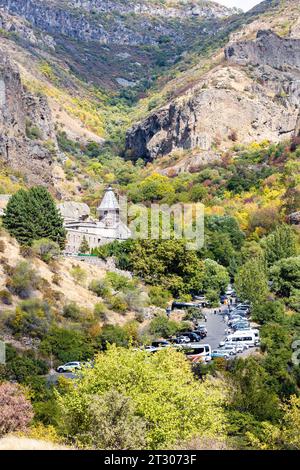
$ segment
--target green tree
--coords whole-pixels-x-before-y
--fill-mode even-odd
[[[235,286],[239,297],[244,300],[250,301],[253,305],[258,304],[266,300],[269,291],[268,286],[268,279],[264,262],[261,258],[257,258],[252,260],[247,261],[240,269],[237,274],[235,280]]]
[[[80,245],[79,249],[79,253],[81,254],[85,254],[90,252],[90,247],[87,241],[85,236],[84,236]]]
[[[275,322],[280,323],[283,321],[285,312],[284,304],[279,301],[267,301],[262,303],[256,304],[253,310],[252,315],[253,320],[263,324],[274,321]]]
[[[88,412],[89,406],[95,395],[102,396],[113,390],[130,399],[136,414],[146,422],[146,447],[150,449],[162,449],[183,439],[187,439],[196,435],[223,437],[226,423],[224,412],[222,406],[225,400],[224,387],[217,379],[213,381],[205,380],[201,382],[194,377],[190,369],[190,365],[183,354],[171,348],[150,355],[146,352],[119,348],[112,346],[104,353],[100,353],[96,358],[94,367],[83,370],[81,375],[68,392],[58,397],[58,401],[61,412],[59,421],[62,434],[76,441],[90,429],[90,416]]]
[[[162,337],[167,338],[170,336],[174,335],[175,333],[179,331],[179,326],[175,321],[171,320],[170,321],[166,315],[159,315],[155,317],[155,318],[151,320],[149,328],[150,329],[150,333],[158,337]]]
[[[300,256],[280,260],[274,264],[271,268],[270,272],[270,276],[272,283],[272,290],[282,297],[289,298],[292,293],[295,289],[300,289]]]
[[[209,259],[204,260],[203,279],[203,291],[205,292],[213,290],[219,293],[225,290],[228,285],[230,281],[229,275],[225,267],[221,266],[216,261]]]
[[[170,292],[160,286],[151,286],[149,290],[149,298],[150,304],[161,308],[166,308],[171,297],[171,296]]]
[[[277,227],[275,231],[262,240],[261,244],[265,250],[265,254],[268,265],[273,265],[277,261],[281,259],[293,257],[297,255],[296,236],[293,229],[287,225],[284,225]]]
[[[40,186],[31,188],[30,191],[20,190],[12,196],[8,203],[3,220],[4,227],[22,244],[30,245],[36,240],[47,238],[57,243],[63,249],[65,245],[66,233],[63,224],[63,220],[58,210],[52,197],[45,187]]]
[[[265,419],[275,420],[278,415],[279,399],[274,391],[270,386],[271,378],[259,360],[256,358],[251,358],[236,360],[231,371],[232,391],[232,403],[235,409],[241,412],[251,413],[259,420],[267,420]]]

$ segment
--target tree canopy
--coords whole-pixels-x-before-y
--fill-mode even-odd
[[[3,219],[3,225],[9,232],[13,236],[18,240],[20,244],[27,245],[32,245],[33,241],[41,239],[49,239],[57,243],[62,249],[65,246],[66,234],[63,224],[63,220],[58,210],[52,197],[45,187],[40,186],[29,189],[28,191],[21,189],[10,198]]]

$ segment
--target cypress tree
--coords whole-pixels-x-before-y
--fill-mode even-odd
[[[81,254],[85,254],[90,252],[90,248],[85,236],[84,236],[82,240],[81,244],[79,248],[79,253]]]
[[[38,240],[42,238],[47,238],[59,244],[60,248],[64,248],[66,236],[65,230],[63,226],[63,220],[58,210],[52,197],[45,187],[38,186],[30,189],[29,191],[21,190],[12,196],[7,206],[3,220],[3,225],[9,232],[13,236],[22,244],[31,245],[34,240]]]

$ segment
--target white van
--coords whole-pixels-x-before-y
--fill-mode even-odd
[[[245,330],[237,331],[233,334],[226,337],[225,343],[228,342],[233,343],[238,342],[243,344],[247,344],[251,347],[252,347],[256,346],[259,342],[259,334],[258,330],[252,330],[248,329],[250,330]]]

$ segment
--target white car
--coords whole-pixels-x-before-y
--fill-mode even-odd
[[[81,369],[81,363],[77,361],[75,362],[70,362],[60,366],[57,368],[57,372],[60,373],[69,372],[73,372]]]
[[[220,349],[227,352],[231,355],[236,355],[237,353],[237,351],[235,347],[236,346],[228,345],[226,342],[225,345]]]
[[[244,349],[244,345],[240,344],[226,343],[226,345],[222,348],[226,350],[229,347],[231,347],[235,349],[236,353],[241,353],[243,352],[245,348]]]

